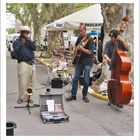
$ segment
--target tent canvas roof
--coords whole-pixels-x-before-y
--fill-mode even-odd
[[[103,23],[103,18],[101,12],[101,8],[100,4],[95,4],[91,6],[87,8],[86,8],[74,13],[62,18],[55,21],[47,25],[45,25],[43,26],[47,29],[45,30],[71,30],[78,29],[80,23],[84,23],[87,27],[87,28],[94,29],[92,28],[97,28],[101,27],[101,26]]]

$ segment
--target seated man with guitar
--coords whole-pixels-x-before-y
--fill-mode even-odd
[[[83,24],[81,24],[79,28],[80,34],[77,40],[75,46],[77,47],[74,50],[75,53],[76,51],[76,56],[74,58],[73,63],[75,66],[75,72],[73,81],[72,85],[71,96],[66,98],[66,101],[69,101],[76,100],[76,96],[78,87],[78,83],[80,76],[81,73],[84,72],[84,80],[82,93],[84,102],[88,103],[89,101],[89,99],[87,97],[88,89],[89,85],[90,71],[92,67],[93,63],[93,51],[92,53],[93,47],[93,41],[91,37],[90,39],[90,36],[86,34],[86,26]]]

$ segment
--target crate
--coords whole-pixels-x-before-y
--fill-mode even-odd
[[[40,94],[39,96],[40,100],[39,98],[40,110],[40,115],[44,123],[54,123],[67,122],[69,121],[69,117],[64,111],[62,93],[49,93],[45,94]]]

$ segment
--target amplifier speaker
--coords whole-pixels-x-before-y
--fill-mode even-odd
[[[62,79],[58,78],[53,78],[51,82],[51,87],[54,88],[62,88],[63,87],[63,83]]]

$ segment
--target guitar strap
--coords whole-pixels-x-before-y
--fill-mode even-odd
[[[86,39],[85,43],[86,42],[82,47],[85,47],[85,46],[88,42],[89,41],[89,38],[87,38],[87,35],[84,37],[82,39],[78,45],[82,45],[82,43]],[[87,38],[87,39],[86,38]]]

